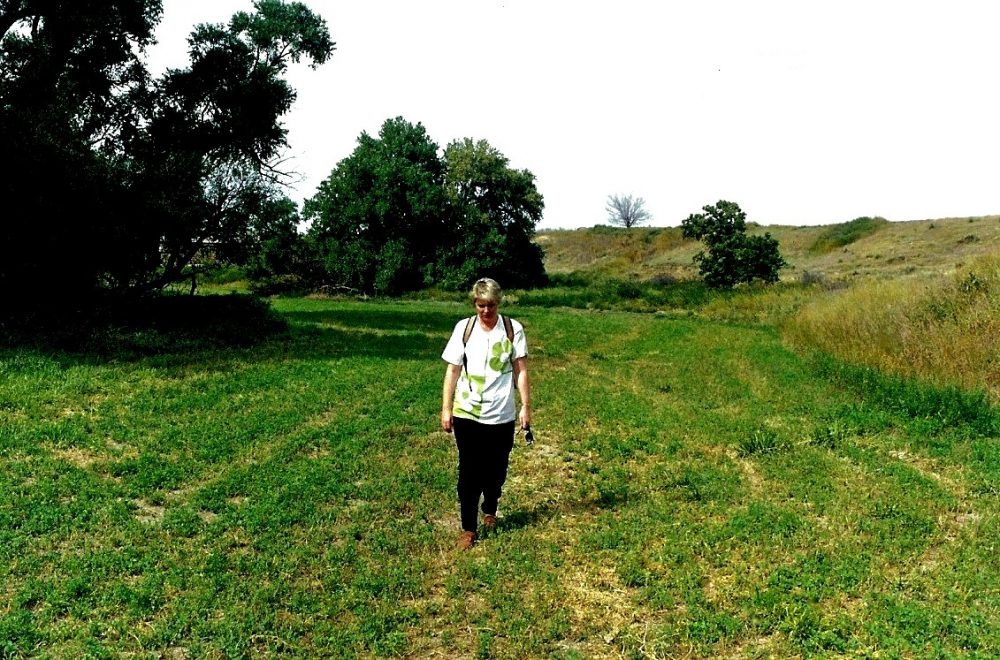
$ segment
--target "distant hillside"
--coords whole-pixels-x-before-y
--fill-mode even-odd
[[[978,217],[892,222],[876,219],[867,219],[832,225],[810,226],[750,226],[750,233],[769,233],[779,241],[781,253],[789,265],[781,274],[782,280],[794,280],[811,277],[840,281],[872,276],[897,276],[915,273],[950,272],[971,258],[1000,251],[1000,215]],[[679,228],[645,228],[625,229],[600,226],[586,229],[541,231],[535,241],[545,249],[545,268],[550,274],[580,272],[632,279],[690,279],[698,276],[691,259],[702,247],[701,243],[684,239]]]

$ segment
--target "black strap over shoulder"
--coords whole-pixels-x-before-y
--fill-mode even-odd
[[[474,325],[477,317],[474,315],[467,320],[463,336],[463,347],[466,346],[474,328]]]

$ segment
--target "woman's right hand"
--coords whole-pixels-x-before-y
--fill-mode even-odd
[[[444,431],[448,433],[451,433],[453,429],[453,413],[449,410],[442,410],[441,417],[441,425]]]

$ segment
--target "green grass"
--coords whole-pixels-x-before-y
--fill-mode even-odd
[[[809,248],[811,252],[828,252],[851,244],[888,226],[889,222],[885,218],[877,217],[858,217],[851,221],[827,226],[819,234]]]
[[[101,351],[7,348],[0,355],[0,657],[232,656],[589,658],[604,657],[882,655],[894,657],[1000,654],[1000,560],[996,551],[1000,458],[994,414],[986,402],[800,357],[786,348],[773,328],[694,317],[531,307],[522,299],[509,310],[529,331],[537,442],[515,447],[498,529],[465,555],[452,550],[458,531],[453,440],[437,428],[444,342],[468,306],[442,301],[376,302],[282,299],[274,303],[289,331],[265,342],[227,348],[218,342],[125,340],[121,351],[104,341]]]

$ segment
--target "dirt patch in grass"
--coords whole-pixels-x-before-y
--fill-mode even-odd
[[[165,512],[165,507],[152,504],[142,499],[132,499],[132,504],[136,507],[135,516],[139,522],[148,525],[156,525],[162,522]]]
[[[52,456],[59,460],[64,461],[81,469],[87,469],[104,458],[86,448],[76,447],[65,448],[53,447],[49,449]]]

